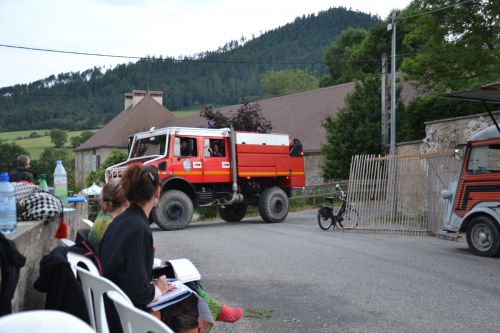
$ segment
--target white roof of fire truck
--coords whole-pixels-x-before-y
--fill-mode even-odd
[[[137,133],[134,136],[140,139],[149,137],[153,136],[170,134],[185,135],[215,136],[225,137],[229,136],[230,129],[228,128],[217,129],[201,128],[176,127],[168,127],[166,128],[155,129],[153,128],[148,131]]]

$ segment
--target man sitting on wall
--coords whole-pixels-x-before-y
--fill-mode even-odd
[[[25,181],[31,183],[35,183],[35,179],[33,173],[29,170],[30,166],[30,158],[28,155],[22,154],[17,157],[17,169],[9,173],[9,180],[12,182],[16,182]]]

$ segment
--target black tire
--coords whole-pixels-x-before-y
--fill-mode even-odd
[[[469,221],[466,232],[466,237],[468,245],[472,252],[478,255],[486,257],[492,257],[498,255],[500,251],[500,232],[498,224],[494,220],[487,216],[482,215],[473,218]]]
[[[281,188],[277,187],[272,187],[263,191],[259,199],[258,206],[259,212],[264,221],[268,223],[278,223],[283,221],[287,217],[288,213],[288,198],[285,192]]]
[[[325,211],[325,208],[321,208],[318,210],[317,219],[319,227],[323,230],[328,230],[332,225],[333,220],[330,218],[328,216]]]
[[[191,221],[193,214],[193,204],[188,195],[181,191],[175,190],[166,190],[161,196],[158,204],[153,213],[155,223],[163,230],[176,230],[185,229]]]
[[[220,216],[224,221],[231,222],[238,222],[242,220],[245,216],[247,211],[247,205],[242,203],[238,203],[240,204],[235,204],[224,206],[219,206],[218,211]]]

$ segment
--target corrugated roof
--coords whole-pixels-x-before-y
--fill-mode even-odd
[[[76,151],[84,150],[107,147],[118,148],[127,148],[128,144],[128,137],[136,133],[148,130],[152,127],[160,127],[159,124],[163,124],[176,117],[170,111],[153,99],[150,95],[146,95],[135,107],[131,107],[121,112],[104,127],[76,149]]]

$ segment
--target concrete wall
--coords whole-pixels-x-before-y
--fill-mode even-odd
[[[95,171],[99,166],[103,164],[110,155],[113,148],[100,148],[98,149],[94,149],[79,151],[76,152],[75,157],[75,179],[76,185],[80,188],[85,187],[85,181],[88,176],[90,172]],[[95,163],[97,161],[100,163]]]
[[[39,275],[39,264],[44,255],[48,254],[57,245],[57,241],[54,236],[59,225],[59,219],[47,222],[35,221],[24,221],[18,222],[16,233],[7,235],[8,238],[14,241],[19,252],[26,257],[26,263],[20,272],[20,277],[12,303],[13,312],[24,310],[43,309],[45,302],[45,294],[37,291],[33,288],[33,284]],[[68,226],[69,233],[68,238],[75,239],[77,229],[87,226],[82,223],[82,218],[87,218],[87,203],[83,204],[76,204],[73,211],[64,213],[64,218]]]

